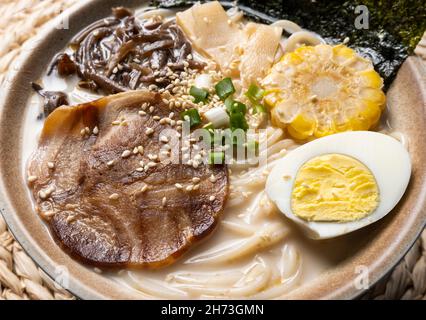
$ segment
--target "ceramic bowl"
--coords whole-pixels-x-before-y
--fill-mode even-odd
[[[97,273],[72,259],[55,244],[45,226],[34,210],[22,170],[24,160],[21,155],[24,118],[32,91],[30,83],[40,78],[43,72],[55,53],[64,48],[73,35],[83,27],[96,20],[110,15],[110,8],[119,5],[131,7],[140,6],[144,2],[139,0],[96,0],[83,2],[48,24],[37,38],[22,48],[23,54],[12,70],[3,90],[0,105],[0,209],[11,231],[25,250],[44,271],[54,278],[58,275],[58,266],[66,267],[69,272],[68,291],[83,299],[134,299],[139,297],[136,293]],[[404,198],[395,209],[382,220],[362,232],[362,243],[357,245],[349,257],[342,261],[312,282],[293,291],[283,298],[328,299],[351,299],[362,293],[364,289],[356,285],[360,266],[368,268],[368,277],[371,285],[391,270],[409,249],[424,228],[426,217],[426,70],[423,60],[417,57],[409,57],[400,69],[397,77],[388,93],[389,119],[394,128],[405,133],[408,139],[413,168],[412,178]],[[57,29],[61,22],[70,29]]]

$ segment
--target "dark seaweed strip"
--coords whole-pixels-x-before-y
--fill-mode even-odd
[[[344,38],[349,37],[350,41],[349,45],[365,56],[372,60],[376,69],[385,80],[387,88],[395,76],[400,66],[417,43],[426,27],[426,6],[422,4],[423,0],[372,0],[360,1],[317,0],[314,2],[310,0],[272,0],[268,1],[248,0],[239,0],[238,5],[248,18],[258,22],[270,23],[278,19],[288,19],[294,21],[303,27],[318,33],[324,37],[327,42],[333,44],[342,42]],[[370,13],[369,26],[368,30],[363,29],[359,30],[354,27],[354,22],[357,16],[354,8],[359,4],[366,4]],[[152,3],[164,7],[177,7],[191,5],[197,1],[185,0],[160,0]],[[222,2],[226,8],[231,6],[233,2]]]

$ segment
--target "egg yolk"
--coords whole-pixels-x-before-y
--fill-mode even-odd
[[[328,221],[347,222],[361,219],[369,215],[377,208],[379,201],[379,191],[375,178],[369,169],[359,161],[351,157],[339,154],[326,154],[311,159],[305,163],[299,170],[295,180],[291,197],[291,204],[293,213],[300,218],[310,221]]]

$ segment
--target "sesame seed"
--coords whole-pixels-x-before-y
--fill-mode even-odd
[[[180,183],[176,183],[175,186],[177,189],[182,189],[183,187]]]
[[[184,189],[187,191],[192,191],[193,189],[193,185],[189,185]]]
[[[142,194],[143,193],[148,189],[148,185],[145,184],[141,189]]]
[[[56,165],[52,162],[48,162],[47,165],[49,169],[53,169],[55,166]]]
[[[54,188],[52,187],[50,187],[44,190],[40,190],[39,193],[39,197],[43,200],[47,199],[52,193],[54,190]]]
[[[148,157],[150,160],[157,160],[158,158],[158,156],[157,155],[149,154]]]
[[[167,199],[168,198],[164,197],[162,199],[162,206],[165,206],[167,201]]]
[[[95,126],[93,130],[93,134],[97,135],[99,132],[99,130],[97,126]]]
[[[210,196],[209,200],[212,201],[213,201],[217,198],[216,197],[212,195],[213,196]]]
[[[164,143],[168,143],[169,141],[169,139],[165,136],[161,136],[160,139],[160,141]]]
[[[142,110],[138,111],[138,114],[141,116],[145,116],[146,114],[146,112]]]
[[[114,67],[114,69],[112,71],[113,74],[116,74],[118,72],[118,68],[116,67]]]
[[[150,168],[154,167],[158,164],[156,163],[151,161],[149,162],[148,162],[147,166]]]
[[[198,190],[199,188],[199,184],[198,184],[194,186],[193,189],[194,190]]]
[[[144,171],[143,167],[139,167],[135,169],[137,170],[135,171],[142,172]]]
[[[152,105],[149,109],[149,111],[151,114],[154,110],[154,108]]]
[[[107,162],[107,166],[111,167],[112,166],[114,165],[114,160],[111,160]]]
[[[138,147],[138,152],[142,155],[144,151],[144,150],[143,146],[138,146],[137,149]]]
[[[150,128],[147,128],[145,132],[146,135],[150,135],[154,133],[154,129]]]
[[[81,136],[84,136],[86,133],[85,129],[82,129],[80,132]]]
[[[133,154],[137,154],[139,152],[137,147],[135,147],[132,152]]]
[[[90,134],[90,128],[89,127],[85,127],[85,129],[84,129],[86,134]]]
[[[209,179],[211,181],[209,182],[215,183],[217,180],[217,178],[212,174]]]
[[[131,155],[131,151],[130,150],[127,150],[123,151],[123,152],[121,156],[122,158],[126,158],[130,156]]]
[[[112,122],[112,125],[120,125],[121,122],[117,120],[116,120]]]
[[[193,177],[192,180],[192,182],[197,183],[198,183],[202,180],[198,177]]]
[[[30,183],[34,182],[38,179],[37,176],[29,176],[27,180],[28,180],[29,184]]]
[[[157,121],[161,119],[160,118],[159,116],[154,116],[153,119]]]
[[[120,196],[116,193],[114,193],[110,195],[109,198],[111,200],[117,200],[119,197]]]

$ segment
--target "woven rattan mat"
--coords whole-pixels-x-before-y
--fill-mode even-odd
[[[0,300],[5,299],[74,299],[71,295],[54,284],[52,280],[42,272],[26,254],[8,231],[6,224],[0,214]],[[0,87],[4,79],[8,69],[19,54],[22,44],[34,35],[43,24],[80,0],[78,0],[0,0],[0,49]],[[369,291],[363,298],[370,299],[426,299],[426,230],[421,237],[399,265],[395,267],[392,273]]]

